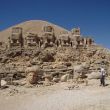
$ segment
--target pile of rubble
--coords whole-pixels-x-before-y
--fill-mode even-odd
[[[87,48],[81,48],[77,49],[70,47],[61,47],[57,48],[53,47],[50,48],[50,47],[43,49],[39,49],[32,52],[30,51],[31,54],[28,54],[28,51],[16,51],[18,50],[11,52],[13,51],[4,52],[2,51],[0,55],[0,67],[1,65],[0,72],[0,76],[9,83],[14,80],[18,80],[22,78],[26,78],[27,84],[42,84],[49,85],[53,84],[57,82],[66,81],[70,79],[74,81],[75,80],[73,79],[78,80],[79,77],[83,78],[87,78],[85,77],[89,76],[89,78],[99,78],[99,75],[97,74],[101,66],[103,65],[109,75],[110,63],[110,54],[109,50],[105,49],[100,46],[95,45]]]

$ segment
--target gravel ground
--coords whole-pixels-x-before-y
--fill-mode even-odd
[[[13,87],[9,89],[0,91],[0,110],[110,110],[110,87],[109,85],[105,87],[101,87],[98,85],[98,81],[92,81],[89,86],[81,86],[78,88],[72,90],[68,90],[67,87],[67,83],[58,84],[48,87],[31,88],[17,87],[15,88]],[[10,93],[12,92],[9,92],[13,90],[17,91],[13,94]]]

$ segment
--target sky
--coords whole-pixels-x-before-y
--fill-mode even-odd
[[[109,44],[110,38],[110,0],[0,0],[0,31],[1,31],[8,28],[9,27],[20,23],[29,20],[44,20],[55,24],[67,29],[68,30],[70,30],[75,27],[80,27],[81,31],[81,34],[85,36],[91,36],[95,41],[97,43],[104,46],[105,47],[110,49],[110,42]]]

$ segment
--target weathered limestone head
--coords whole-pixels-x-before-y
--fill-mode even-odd
[[[32,38],[30,37],[35,38],[39,36],[35,33],[29,32],[26,33],[26,34],[27,39],[28,38]]]
[[[43,26],[43,36],[46,37],[53,36],[54,34],[54,28],[50,25],[47,25]]]
[[[61,82],[65,82],[69,80],[70,76],[70,74],[66,74],[62,76],[61,76],[60,80]]]
[[[22,47],[23,46],[23,42],[22,29],[21,27],[13,27],[12,30],[11,36],[9,38],[9,42],[10,48],[16,46],[14,47],[18,46],[16,47]]]
[[[11,39],[20,40],[22,36],[22,28],[20,27],[13,27],[12,29],[11,38],[10,36]]]
[[[12,30],[13,35],[14,33],[18,33],[17,34],[19,33],[20,35],[22,32],[22,28],[20,27],[13,27]]]
[[[27,76],[26,78],[27,82],[27,84],[36,84],[37,82],[37,76],[34,72],[30,72]]]
[[[26,68],[25,72],[27,75],[26,76],[27,84],[36,84],[38,80],[38,75],[40,71],[40,68],[37,66],[32,66],[34,67],[30,67]]]
[[[35,46],[39,43],[40,39],[38,36],[38,34],[34,33],[32,33],[28,32],[25,37],[25,42],[26,46]]]
[[[80,37],[80,28],[73,28],[71,31],[72,35],[79,35]]]
[[[69,38],[69,33],[66,31],[62,31],[59,36],[58,39],[64,40],[68,40]]]
[[[54,28],[50,25],[45,25],[43,28],[43,32],[47,32],[52,33],[54,32]]]
[[[74,66],[74,72],[81,73],[85,68],[89,68],[90,66],[90,64],[86,62],[84,62],[79,65]]]

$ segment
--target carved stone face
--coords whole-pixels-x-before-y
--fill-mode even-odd
[[[28,72],[27,79],[27,83],[34,84],[37,82],[37,76],[35,72],[30,72],[29,74]]]
[[[53,31],[53,27],[49,26],[45,26],[44,28],[44,32],[52,32]]]

